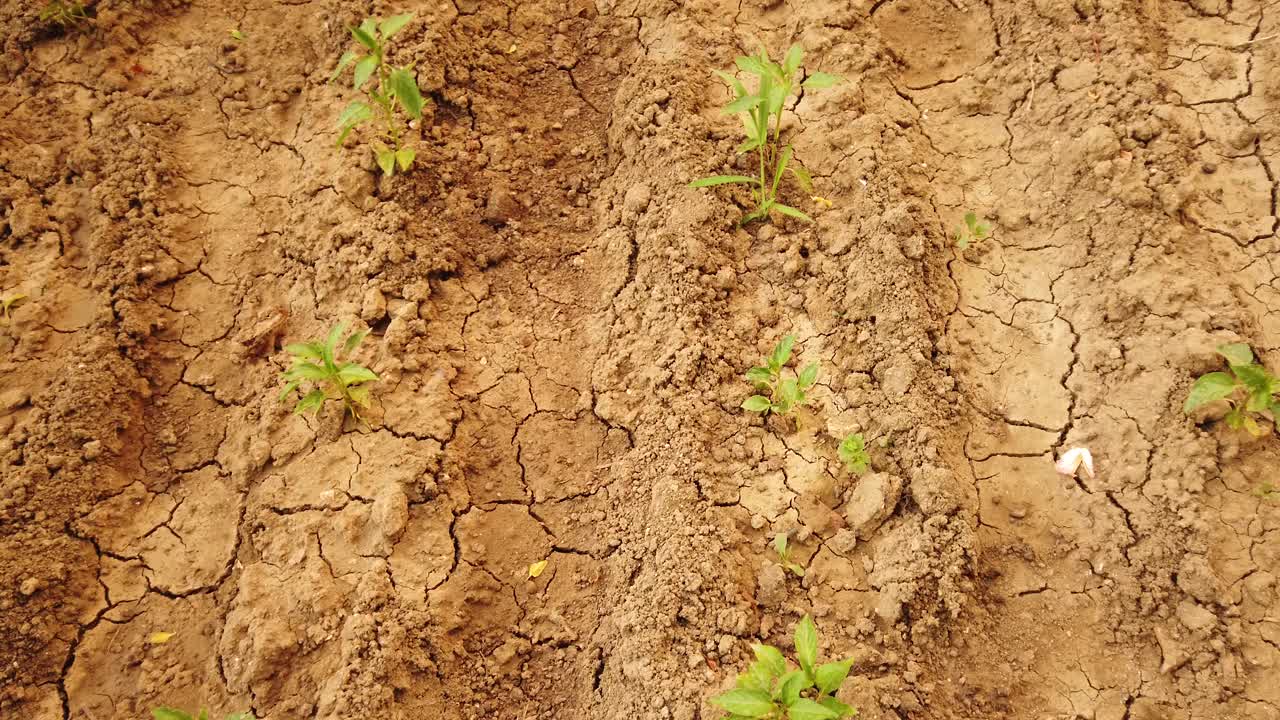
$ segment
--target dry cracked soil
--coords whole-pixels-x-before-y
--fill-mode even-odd
[[[0,1],[0,291],[22,295],[0,333],[0,717],[27,720],[139,720],[158,704],[290,719],[718,720],[709,698],[730,686],[760,640],[789,649],[790,628],[805,613],[816,618],[825,654],[856,660],[841,695],[868,719],[1280,720],[1280,504],[1255,492],[1280,476],[1280,441],[1229,430],[1216,411],[1185,417],[1181,406],[1194,377],[1221,367],[1216,345],[1245,341],[1274,369],[1280,365],[1280,2],[1269,0],[442,0],[427,2],[96,0],[85,28],[60,29],[38,21],[41,1]],[[710,72],[764,42],[776,52],[794,40],[808,48],[805,70],[840,73],[846,82],[788,105],[782,127],[829,205],[787,185],[783,195],[817,219],[736,226],[746,196],[728,189],[689,190],[690,179],[733,169],[740,127],[718,111],[726,91]],[[390,49],[395,63],[413,64],[430,103],[409,138],[419,157],[412,173],[382,179],[359,140],[336,149],[334,122],[352,92],[327,76],[361,17],[415,12]],[[380,374],[364,424],[327,412],[299,417],[277,400],[288,343],[320,335],[341,319],[372,332],[356,357]],[[822,367],[810,405],[794,418],[761,420],[738,409],[751,388],[741,375],[787,333],[797,336],[797,360]],[[871,440],[873,473],[851,476],[837,461],[836,441],[851,431]],[[968,209],[992,220],[993,236],[959,251],[953,229]],[[1053,460],[1076,445],[1092,449],[1097,475],[1060,476]],[[784,574],[767,544],[787,532],[804,578]]]

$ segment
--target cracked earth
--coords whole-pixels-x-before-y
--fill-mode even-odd
[[[158,705],[254,712],[258,718],[501,718],[718,720],[707,699],[728,686],[761,640],[784,646],[798,617],[813,614],[827,653],[856,659],[842,696],[870,719],[1280,720],[1280,507],[1254,493],[1280,466],[1275,432],[1255,440],[1180,409],[1193,378],[1219,367],[1215,345],[1245,341],[1274,369],[1280,364],[1280,4],[1261,0],[946,0],[434,3],[96,2],[92,32],[42,31],[35,1],[0,1],[0,291],[26,294],[0,338],[0,716],[55,720],[137,719]],[[692,178],[734,167],[737,125],[717,112],[725,91],[710,74],[757,43],[806,45],[806,69],[840,73],[846,83],[790,105],[782,124],[831,208],[796,197],[817,223],[733,227],[744,196],[684,188]],[[392,50],[395,63],[414,65],[432,102],[412,136],[419,162],[410,175],[381,180],[362,147],[334,148],[333,124],[348,95],[327,74],[364,14],[417,13]],[[380,374],[365,426],[330,413],[300,418],[276,402],[286,343],[322,334],[337,319],[371,329],[357,358]],[[743,417],[744,373],[786,333],[797,335],[797,361],[822,366],[811,404],[791,420]],[[867,436],[874,472],[849,476],[835,446],[849,431]],[[1091,448],[1099,473],[1073,480],[1054,473],[1054,457],[1079,445]],[[994,235],[959,252],[952,232],[967,209],[992,219]],[[805,578],[785,574],[767,544],[785,532]]]

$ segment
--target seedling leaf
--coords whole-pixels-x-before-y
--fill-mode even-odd
[[[726,184],[738,183],[753,184],[758,183],[758,179],[749,177],[736,175],[718,175],[699,179],[690,183],[688,187],[695,188],[708,187]]]
[[[411,148],[402,148],[395,153],[396,161],[399,168],[402,172],[408,170],[416,157],[416,151]]]
[[[769,411],[772,406],[770,399],[760,395],[755,395],[748,398],[742,403],[741,407],[746,410],[751,412],[762,413]]]
[[[378,44],[371,32],[362,25],[361,27],[350,28],[350,32],[355,40],[368,49],[372,51],[377,49]]]
[[[1254,363],[1254,356],[1248,344],[1241,343],[1223,344],[1217,348],[1216,352],[1226,358],[1230,366],[1246,366]]]
[[[152,709],[151,713],[154,720],[194,720],[191,715],[183,711],[171,708],[161,707]]]
[[[797,660],[808,676],[812,679],[814,674],[818,645],[818,640],[816,627],[810,616],[806,615],[798,624],[795,630],[794,638]]]
[[[710,701],[733,714],[749,718],[760,718],[772,712],[775,708],[768,694],[761,690],[743,689],[739,688],[728,692]]]
[[[778,697],[784,705],[791,706],[798,700],[802,691],[809,688],[812,684],[804,670],[793,670],[783,675],[780,681]]]
[[[1209,403],[1226,398],[1233,392],[1236,386],[1236,380],[1226,372],[1215,372],[1204,375],[1196,380],[1189,395],[1184,404],[1184,413],[1189,413],[1198,408]]]
[[[783,65],[783,69],[786,75],[792,75],[799,67],[803,59],[804,52],[803,47],[798,43],[794,43],[788,50]]]
[[[764,100],[761,96],[757,94],[755,95],[747,95],[739,98],[723,108],[724,114],[734,114],[751,110],[760,104]]]
[[[389,82],[392,91],[400,104],[413,119],[421,119],[424,102],[416,81],[409,70],[402,68],[396,68],[390,75]]]
[[[764,667],[772,677],[781,677],[786,671],[786,663],[784,657],[778,649],[771,646],[760,644],[753,644],[752,650],[760,664]],[[782,536],[785,542],[785,535]]]
[[[377,151],[375,155],[377,164],[385,175],[389,175],[393,174],[395,167],[395,152],[390,149],[385,149]]]
[[[838,713],[808,698],[800,698],[788,708],[788,720],[834,720],[839,717]]]
[[[812,386],[816,381],[819,366],[815,363],[811,363],[801,371],[798,378],[799,389],[806,390]]]
[[[809,75],[803,83],[803,87],[807,89],[827,89],[839,83],[842,79],[840,76],[819,71]]]
[[[389,39],[403,28],[413,17],[412,13],[396,15],[383,21],[380,25],[379,30],[384,40]]]
[[[810,216],[798,209],[779,203],[772,205],[777,211],[785,215],[809,222],[814,222]]]
[[[850,672],[853,660],[851,658],[843,661],[828,663],[819,666],[815,672],[815,685],[822,694],[830,694],[838,690]]]
[[[355,65],[353,76],[353,86],[356,90],[362,88],[378,67],[378,59],[372,55],[366,55],[358,60]]]

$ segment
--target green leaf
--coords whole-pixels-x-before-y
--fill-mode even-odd
[[[798,43],[794,43],[788,50],[784,60],[783,67],[784,73],[789,76],[793,74],[800,66],[802,62],[804,53],[803,47]]]
[[[323,381],[330,376],[330,372],[325,368],[309,362],[297,362],[285,372],[282,376],[286,381],[301,380]]]
[[[324,392],[319,389],[314,389],[301,399],[295,406],[294,413],[299,414],[317,410],[323,405],[326,397]]]
[[[338,377],[344,385],[349,385],[362,383],[379,379],[375,372],[354,363],[347,363],[342,366],[338,373]]]
[[[845,661],[826,663],[818,667],[815,672],[815,683],[821,694],[833,694],[838,690],[848,675],[854,659],[850,658]]]
[[[794,162],[788,169],[796,178],[806,193],[813,193],[813,188],[812,179],[809,173],[803,166],[796,162]]]
[[[824,72],[814,72],[807,77],[802,86],[807,89],[824,89],[829,88],[842,81],[842,77]]]
[[[735,689],[717,697],[710,702],[731,713],[749,718],[760,718],[772,712],[775,708],[768,694],[760,690]]]
[[[1221,344],[1216,350],[1216,352],[1226,358],[1230,366],[1245,365],[1251,365],[1254,361],[1254,357],[1248,344],[1242,343]]]
[[[800,565],[796,563],[786,563],[785,567],[798,577],[804,578],[805,574],[805,569]]]
[[[412,13],[396,15],[383,21],[380,25],[379,30],[384,39],[388,39],[400,31],[413,17]]]
[[[389,149],[384,149],[375,152],[376,161],[384,175],[393,175],[395,167],[395,152]]]
[[[1244,365],[1232,365],[1231,369],[1242,385],[1252,392],[1262,392],[1270,395],[1273,379],[1263,366],[1255,364],[1248,364]]]
[[[797,660],[808,675],[812,678],[817,657],[818,641],[816,626],[808,614],[795,627],[794,638]]]
[[[395,156],[397,164],[402,172],[407,171],[416,157],[416,151],[411,148],[402,148],[396,152]]]
[[[371,32],[363,26],[349,29],[354,39],[362,45],[372,51],[377,49],[378,44]]]
[[[348,336],[343,345],[343,354],[349,353],[361,344],[361,343],[367,335],[367,331],[357,331]]]
[[[778,385],[777,394],[780,401],[774,404],[784,413],[789,412],[796,405],[802,401],[802,395],[796,379],[790,378],[783,381]]]
[[[779,341],[768,359],[769,367],[774,370],[775,374],[789,361],[795,342],[795,336],[790,334],[785,336]]]
[[[735,98],[741,98],[747,94],[745,87],[737,78],[725,72],[717,70],[712,71],[733,90]]]
[[[792,146],[788,145],[784,147],[782,152],[778,159],[775,169],[771,187],[771,193],[775,194],[780,181],[793,154],[793,150]]]
[[[412,118],[417,119],[421,118],[424,102],[415,78],[409,70],[402,68],[395,68],[389,76],[389,82],[392,94],[396,97],[399,103]]]
[[[742,96],[725,106],[722,111],[725,114],[734,114],[749,111],[759,105],[764,99],[758,94]]]
[[[340,115],[338,121],[338,127],[347,128],[353,127],[373,116],[371,107],[362,101],[356,100],[347,105]]]
[[[781,677],[779,683],[779,691],[778,695],[779,701],[788,706],[793,705],[799,698],[802,691],[812,686],[812,682],[803,670],[792,670]]]
[[[366,385],[360,385],[358,386],[352,386],[347,389],[348,395],[355,404],[364,407],[369,407],[371,402],[370,395],[370,387]]]
[[[693,188],[698,188],[737,183],[758,184],[758,179],[739,175],[718,175],[699,179],[690,183],[688,187]]]
[[[372,76],[378,65],[378,61],[376,57],[372,55],[367,55],[360,59],[355,65],[353,76],[353,88],[360,89],[368,80]]]
[[[322,358],[326,366],[332,369],[336,369],[334,365],[335,352],[339,341],[346,332],[346,322],[339,322],[331,328],[321,348],[322,354]]]
[[[775,203],[773,206],[777,211],[785,215],[809,222],[814,222],[810,216],[803,212],[795,208],[779,203]]]
[[[741,408],[750,412],[763,413],[768,411],[772,406],[770,399],[760,395],[755,395],[748,398],[741,404]]]
[[[362,30],[371,37],[376,37],[377,31],[377,23],[374,17],[366,17],[361,23],[359,27]]]
[[[279,402],[283,402],[298,388],[301,383],[301,380],[291,380],[286,386],[279,397]]]
[[[760,663],[769,673],[771,677],[781,677],[786,671],[786,665],[784,657],[777,648],[762,644],[752,644],[753,652]],[[783,539],[785,549],[785,534],[778,535]]]
[[[735,150],[735,154],[741,154],[758,148],[760,144],[758,139],[754,137],[748,137],[748,139],[742,142]]]
[[[735,64],[740,70],[754,75],[763,77],[769,75],[769,68],[759,58],[746,56],[740,56],[735,58]]]
[[[831,696],[827,696],[818,700],[819,704],[837,713],[837,716],[842,718],[854,715],[856,712],[852,707]]]
[[[224,720],[256,720],[251,712],[245,712],[241,713],[237,713],[227,716]]]
[[[1245,415],[1242,420],[1242,425],[1247,432],[1254,437],[1261,437],[1265,432],[1257,423],[1253,417]]]
[[[1202,376],[1196,380],[1184,404],[1184,414],[1189,413],[1198,408],[1209,403],[1225,398],[1233,392],[1236,386],[1236,380],[1226,372],[1214,372]]]
[[[285,351],[296,358],[316,362],[322,362],[323,354],[323,346],[319,343],[313,342],[303,343],[289,344],[284,347]]]
[[[354,51],[348,49],[340,58],[336,67],[329,80],[330,83],[334,82],[351,63],[355,61],[359,54]]]
[[[762,691],[767,693],[770,690],[772,682],[772,676],[767,668],[761,662],[754,662],[749,668],[747,672],[738,676],[735,681],[735,687],[741,689]]]
[[[1246,410],[1252,412],[1261,412],[1268,409],[1271,403],[1271,399],[1269,391],[1263,390],[1258,390],[1249,394],[1246,403]]]
[[[800,698],[793,704],[789,706],[787,716],[791,720],[835,720],[839,717],[838,713],[808,698]]]
[[[968,211],[964,216],[963,220],[965,225],[972,234],[975,227],[977,220],[975,211]]]
[[[154,720],[193,720],[191,715],[183,711],[171,708],[163,707],[152,709],[151,713]]]
[[[768,368],[762,367],[753,367],[746,373],[745,377],[750,381],[757,386],[761,386],[768,387],[773,380],[774,374]]]
[[[787,534],[783,532],[778,532],[772,544],[773,548],[780,558],[785,559],[787,555],[788,539]]]
[[[815,363],[811,363],[804,368],[799,375],[798,384],[801,389],[807,389],[812,386],[816,381],[819,366]]]

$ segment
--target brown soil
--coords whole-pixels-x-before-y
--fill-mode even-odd
[[[0,291],[28,294],[0,335],[0,717],[137,720],[158,704],[254,712],[261,718],[716,720],[707,699],[726,687],[759,638],[783,646],[801,614],[814,614],[826,652],[858,659],[843,696],[869,719],[1280,719],[1280,507],[1253,494],[1280,466],[1275,432],[1256,440],[1180,410],[1192,378],[1218,366],[1214,345],[1239,340],[1280,368],[1280,4],[1261,0],[963,0],[338,3],[98,1],[92,30],[59,32],[36,23],[39,0],[0,0]],[[718,113],[724,90],[711,74],[760,38],[776,50],[797,39],[809,49],[808,65],[848,77],[839,88],[802,97],[786,126],[831,209],[788,191],[818,222],[734,227],[739,195],[686,189],[685,182],[732,164],[738,124]],[[349,93],[325,79],[361,16],[412,10],[418,15],[393,48],[397,63],[414,63],[434,102],[413,138],[420,164],[406,176],[381,180],[362,148],[335,149],[333,124]],[[382,375],[367,423],[295,416],[276,401],[286,342],[317,336],[343,318],[374,331],[358,357]],[[742,373],[787,332],[823,371],[813,404],[795,423],[746,417]],[[854,429],[872,438],[874,474],[855,479],[837,466],[834,439]],[[958,253],[950,233],[967,208],[994,219],[995,236]],[[1076,444],[1092,449],[1099,474],[1075,480],[1054,473],[1052,458]],[[766,543],[788,531],[805,579],[784,576]]]

